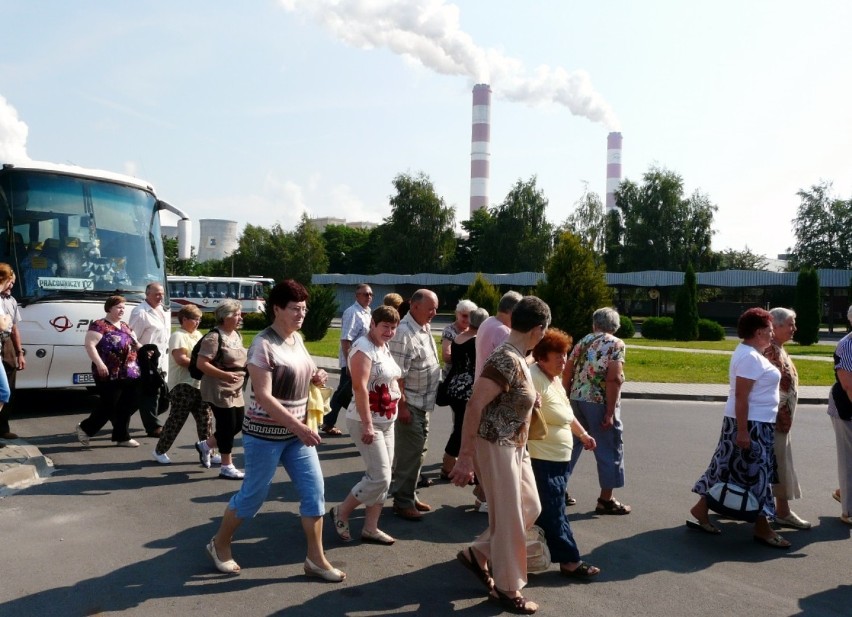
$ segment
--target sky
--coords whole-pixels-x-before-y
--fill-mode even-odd
[[[461,222],[469,217],[472,86],[488,82],[492,87],[490,204],[499,205],[516,182],[534,177],[549,202],[548,219],[561,224],[586,190],[606,196],[606,136],[612,129],[623,132],[623,178],[639,182],[652,166],[673,170],[683,178],[686,195],[701,190],[717,207],[713,250],[749,250],[772,258],[793,246],[798,192],[824,180],[833,182],[837,197],[852,199],[852,36],[852,3],[840,0],[693,3],[664,0],[588,2],[545,0],[524,3],[506,0],[250,0],[235,2],[137,0],[132,3],[85,0],[46,2],[0,2],[0,162],[33,159],[125,172],[153,183],[159,196],[190,214],[197,240],[199,218],[218,218],[292,230],[302,215],[379,222],[389,215],[394,176],[424,172]]]

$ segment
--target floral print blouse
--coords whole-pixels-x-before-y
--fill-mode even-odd
[[[140,375],[140,371],[137,361],[137,352],[135,346],[135,338],[131,329],[124,321],[117,327],[105,319],[98,319],[89,324],[89,331],[99,332],[102,336],[94,348],[108,369],[108,377],[106,381],[111,381],[125,379],[137,379]],[[92,369],[95,381],[104,381],[99,376],[92,364]]]
[[[568,359],[573,365],[574,369],[570,395],[570,399],[601,404],[605,404],[606,387],[605,383],[607,371],[611,362],[625,362],[626,346],[622,340],[609,333],[591,333],[584,337],[573,349]]]
[[[486,405],[483,409],[477,435],[497,445],[519,447],[526,445],[531,412],[537,395],[533,385],[530,370],[525,360],[514,347],[507,343],[503,343],[494,350],[487,360],[480,378],[491,379],[501,387],[502,392]]]

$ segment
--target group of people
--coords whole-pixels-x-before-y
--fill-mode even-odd
[[[322,541],[323,518],[327,512],[339,540],[351,542],[350,516],[358,506],[366,509],[360,540],[390,546],[396,540],[378,526],[384,503],[391,497],[394,515],[416,522],[433,508],[419,497],[431,415],[439,396],[453,411],[453,430],[444,449],[440,477],[460,487],[473,485],[477,508],[488,513],[488,527],[456,557],[486,589],[489,600],[512,613],[533,614],[539,606],[521,594],[527,582],[527,532],[535,523],[543,530],[552,561],[566,577],[589,580],[602,570],[582,559],[564,507],[577,501],[567,493],[570,477],[584,449],[594,452],[600,489],[594,511],[600,515],[628,515],[632,509],[613,495],[625,482],[621,389],[624,379],[625,343],[615,335],[621,323],[614,308],[599,308],[592,316],[592,332],[575,343],[570,334],[550,326],[551,310],[540,298],[509,292],[502,297],[494,317],[467,299],[457,304],[454,322],[443,330],[439,352],[430,325],[438,310],[438,296],[429,289],[416,290],[400,315],[402,298],[392,293],[374,310],[370,285],[358,285],[354,304],[344,312],[340,346],[341,379],[322,424],[315,430],[306,421],[310,389],[324,386],[328,376],[308,354],[299,331],[307,313],[308,291],[298,283],[289,279],[273,287],[267,303],[273,322],[245,349],[238,331],[241,318],[239,302],[224,301],[216,311],[217,327],[205,336],[196,355],[200,381],[189,372],[194,347],[201,339],[198,308],[186,306],[178,314],[180,328],[169,336],[159,283],[147,286],[146,299],[124,323],[125,298],[113,295],[104,303],[105,317],[92,323],[85,341],[101,403],[76,429],[84,446],[109,421],[113,425],[112,440],[121,446],[139,446],[128,434],[129,416],[138,406],[148,434],[159,438],[152,457],[160,463],[170,463],[167,453],[190,413],[196,422],[199,460],[206,467],[220,461],[220,476],[242,480],[206,550],[218,571],[234,574],[240,570],[231,550],[232,538],[244,519],[253,517],[263,504],[278,463],[283,465],[299,493],[302,526],[307,542],[304,574],[335,583],[347,576],[326,559]],[[812,525],[790,509],[790,501],[802,497],[792,457],[791,431],[797,402],[798,373],[783,346],[795,334],[795,313],[782,307],[767,311],[757,308],[746,311],[737,322],[741,342],[730,359],[730,387],[720,437],[708,468],[692,488],[698,497],[687,526],[713,535],[722,531],[710,518],[709,490],[718,482],[731,481],[747,488],[759,503],[752,536],[759,544],[784,549],[791,545],[771,524],[806,530]],[[841,521],[852,523],[852,333],[839,342],[835,356],[836,383],[828,407],[837,439],[839,487],[834,496],[843,506]],[[365,472],[340,504],[326,511],[323,478],[316,447],[324,436],[342,435],[335,422],[343,408],[349,434],[364,462]],[[170,413],[163,427],[158,421],[163,389],[145,389],[142,356],[167,360]],[[232,457],[234,438],[241,430],[246,472],[236,469]],[[0,301],[0,331],[11,331],[14,314]],[[0,373],[0,403],[8,401],[8,389]],[[0,289],[7,274],[0,263]],[[243,394],[246,372],[252,386]]]
[[[147,436],[159,438],[151,457],[160,464],[170,464],[168,451],[191,413],[195,421],[198,439],[195,445],[201,464],[207,468],[214,464],[220,465],[219,477],[241,481],[245,474],[233,464],[232,453],[234,438],[241,431],[244,409],[243,389],[246,367],[246,355],[239,329],[242,318],[240,302],[226,299],[215,309],[216,326],[204,337],[198,329],[202,312],[194,305],[185,305],[178,313],[179,328],[172,334],[170,321],[162,306],[164,292],[161,283],[152,283],[147,286],[144,301],[134,308],[125,323],[126,299],[119,295],[109,296],[104,303],[105,317],[92,322],[83,342],[90,359],[99,403],[90,416],[78,424],[75,430],[78,439],[84,447],[109,422],[112,426],[111,440],[119,446],[136,448],[141,444],[129,435],[130,418],[138,408]],[[202,376],[199,381],[190,371],[193,349],[200,342],[196,365]],[[167,408],[169,413],[164,424],[161,417]]]

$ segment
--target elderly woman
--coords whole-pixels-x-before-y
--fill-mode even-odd
[[[597,445],[594,450],[597,466],[600,491],[595,510],[598,515],[625,515],[631,513],[631,507],[618,501],[613,495],[614,489],[623,487],[625,483],[623,442],[623,427],[621,419],[620,394],[624,379],[625,343],[614,335],[620,326],[619,313],[614,309],[606,307],[594,311],[592,319],[593,331],[575,345],[568,359],[563,378],[563,384],[569,396],[574,415],[583,427],[594,439]],[[575,436],[568,474],[569,478],[575,468],[583,449],[580,439]]]
[[[808,521],[804,520],[790,509],[789,501],[801,498],[801,491],[793,463],[792,444],[790,433],[797,404],[798,390],[798,375],[792,360],[783,347],[786,342],[790,341],[796,331],[796,313],[789,309],[778,307],[769,311],[771,317],[774,332],[771,343],[764,352],[764,356],[781,372],[778,411],[775,426],[775,444],[774,449],[777,465],[778,483],[772,486],[775,500],[775,520],[778,525],[799,529],[810,529],[813,525]]]
[[[137,405],[140,371],[137,360],[138,341],[129,326],[122,319],[126,309],[125,298],[117,295],[108,297],[104,303],[105,317],[91,322],[84,340],[85,351],[91,360],[96,392],[99,396],[99,404],[89,417],[76,426],[77,438],[83,446],[89,446],[90,440],[108,421],[112,424],[112,441],[122,447],[138,447],[140,443],[130,437],[129,430],[130,417]]]
[[[552,562],[560,564],[560,574],[570,578],[587,579],[600,573],[600,569],[581,560],[565,510],[564,497],[566,493],[569,468],[574,439],[581,441],[585,449],[594,450],[596,446],[595,440],[583,428],[574,416],[562,382],[562,376],[566,366],[568,351],[571,347],[572,337],[560,330],[551,327],[533,350],[534,365],[531,369],[532,381],[541,400],[541,413],[548,430],[543,439],[529,439],[528,447],[542,511],[536,522],[544,531]]]
[[[215,432],[212,436],[195,444],[202,466],[209,468],[212,462],[212,449],[218,446],[221,458],[220,478],[242,480],[245,473],[234,466],[232,456],[234,437],[240,432],[244,415],[244,401],[243,392],[247,355],[238,329],[242,322],[240,301],[226,298],[215,310],[216,326],[210,334],[204,337],[198,356],[197,365],[203,376],[200,383],[201,399],[211,407],[215,421]]]
[[[466,299],[462,299],[458,303],[455,309],[455,321],[445,327],[442,332],[441,343],[442,358],[444,363],[444,375],[448,374],[452,365],[452,341],[460,334],[467,331],[470,326],[470,320],[471,312],[478,307],[475,303]]]
[[[323,476],[316,448],[321,442],[320,435],[306,424],[309,384],[324,385],[327,378],[325,371],[317,368],[298,333],[307,312],[308,293],[302,285],[292,280],[284,280],[270,290],[266,309],[272,312],[273,323],[255,337],[249,350],[248,367],[252,388],[243,426],[246,476],[239,492],[230,499],[218,531],[206,548],[218,571],[237,574],[241,569],[232,556],[232,537],[245,518],[253,518],[265,500],[278,464],[282,464],[299,494],[301,522],[308,546],[304,569],[305,575],[331,582],[341,582],[347,575],[330,564],[325,557],[322,541],[323,517],[325,509]]]
[[[475,384],[466,409],[459,455],[450,476],[455,486],[466,486],[474,479],[474,470],[489,504],[489,526],[467,549],[459,552],[457,557],[489,591],[488,600],[507,610],[521,614],[533,614],[539,605],[526,599],[521,592],[527,581],[526,531],[535,523],[541,508],[526,446],[532,408],[538,399],[525,356],[542,338],[551,318],[550,308],[540,298],[526,295],[516,306],[511,315],[511,330],[508,338],[492,352]]]
[[[834,356],[836,382],[830,392],[827,412],[834,428],[836,442],[838,477],[840,487],[832,493],[832,497],[841,503],[842,510],[840,519],[844,524],[852,525],[852,400],[852,333],[845,336],[837,345]],[[852,325],[852,305],[847,312],[847,318]]]
[[[349,432],[366,465],[366,474],[352,489],[340,506],[331,509],[331,514],[338,537],[345,542],[350,542],[349,518],[354,509],[363,504],[366,510],[364,526],[360,535],[363,541],[386,545],[394,544],[394,538],[378,528],[378,522],[391,481],[391,474],[394,455],[394,425],[397,415],[397,402],[401,396],[398,381],[402,373],[386,345],[393,337],[399,322],[398,312],[394,308],[382,305],[373,311],[369,331],[353,343],[348,364],[352,378],[354,397],[347,410],[346,416]]]
[[[191,413],[194,419],[199,440],[206,441],[212,432],[213,415],[208,405],[202,401],[198,380],[193,378],[189,372],[191,353],[196,344],[203,336],[198,328],[202,313],[197,306],[190,304],[182,307],[177,315],[180,327],[169,338],[168,385],[170,392],[170,401],[169,416],[164,425],[158,441],[152,454],[153,459],[161,464],[170,464],[171,460],[167,454]]]
[[[766,514],[772,508],[772,484],[777,483],[776,464],[774,449],[774,426],[778,412],[780,372],[763,354],[772,341],[773,329],[771,315],[765,309],[753,308],[744,312],[738,320],[737,333],[742,340],[731,357],[729,372],[730,387],[720,437],[709,466],[692,489],[700,497],[690,511],[695,520],[686,522],[688,527],[711,534],[722,533],[709,519],[709,508],[706,495],[711,487],[721,481],[728,481],[748,489],[758,501],[760,512],[754,526],[753,541],[773,548],[787,549],[791,544],[775,532],[769,524]]]
[[[440,474],[441,479],[448,480],[461,446],[461,437],[465,408],[471,395],[475,375],[476,357],[476,337],[479,326],[488,318],[488,312],[484,309],[473,306],[469,316],[469,328],[455,337],[451,342],[451,357],[456,359],[445,379],[447,384],[447,391],[453,416],[453,430],[446,444]]]

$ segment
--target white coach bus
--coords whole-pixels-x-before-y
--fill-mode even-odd
[[[172,303],[181,305],[194,304],[204,312],[213,312],[224,299],[235,299],[240,302],[242,313],[265,312],[265,294],[274,283],[273,279],[257,277],[217,277],[195,276],[178,276],[168,275],[168,292]]]
[[[82,346],[90,321],[104,317],[103,302],[109,295],[120,294],[128,299],[128,310],[143,300],[146,284],[157,281],[166,286],[163,245],[160,227],[160,212],[166,209],[179,217],[179,252],[182,259],[189,258],[190,221],[182,211],[158,199],[151,185],[134,177],[73,166],[28,161],[0,166],[0,261],[9,263],[18,276],[12,292],[19,304],[21,315],[19,329],[26,357],[26,369],[17,375],[17,388],[60,388],[92,384],[91,363]]]

